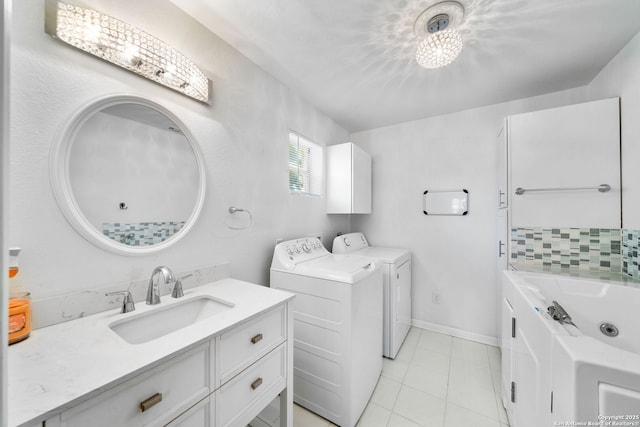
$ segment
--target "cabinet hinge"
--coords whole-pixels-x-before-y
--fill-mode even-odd
[[[552,414],[553,412],[553,392],[552,390],[551,395],[550,411]]]
[[[514,338],[516,337],[516,318],[514,317],[512,317],[512,331],[511,335],[513,339]]]
[[[511,402],[514,403],[515,403],[515,386],[516,388],[515,382],[512,381],[511,384]]]

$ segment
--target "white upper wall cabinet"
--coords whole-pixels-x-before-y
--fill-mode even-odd
[[[508,129],[511,184],[509,194],[512,218],[512,227],[572,227],[621,228],[620,130],[619,97],[602,100],[510,116],[508,120]],[[611,189],[606,192],[599,192],[596,187],[606,183]],[[518,194],[518,188],[525,189],[524,193]],[[592,188],[582,190],[575,188]]]
[[[327,214],[371,214],[371,156],[359,147],[352,143],[345,143],[327,147]]]

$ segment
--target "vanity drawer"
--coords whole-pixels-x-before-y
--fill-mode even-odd
[[[116,426],[120,427],[159,426],[164,425],[208,395],[209,391],[208,377],[209,344],[207,343],[132,379],[66,411],[61,414],[61,427],[111,427]]]
[[[282,344],[232,380],[220,388],[216,393],[216,426],[246,425],[286,387],[286,344]]]
[[[213,403],[213,395],[211,395],[199,402],[187,411],[179,416],[168,424],[165,427],[213,427],[213,418],[211,414]]]
[[[275,309],[265,313],[221,335],[217,344],[219,350],[218,367],[219,371],[217,386],[225,383],[263,355],[286,340],[286,311],[285,306],[281,305]]]

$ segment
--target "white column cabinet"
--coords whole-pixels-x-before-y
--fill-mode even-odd
[[[370,214],[372,209],[371,194],[372,190],[371,183],[371,156],[353,143],[346,143],[327,147],[327,214]]]
[[[498,328],[502,355],[502,399],[511,423],[520,427],[550,425],[550,353],[551,343],[543,332],[527,336],[522,329],[534,330],[537,313],[529,309],[507,280],[502,283],[511,256],[510,237],[511,229],[519,227],[562,228],[621,228],[620,128],[619,99],[614,98],[509,116],[497,137],[497,184],[496,261],[499,295],[497,299],[501,312],[501,324]],[[610,191],[600,192],[596,188],[602,184],[610,185]]]

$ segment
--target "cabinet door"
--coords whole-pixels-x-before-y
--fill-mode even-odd
[[[553,342],[553,333],[547,322],[554,322],[541,313],[545,312],[532,309],[541,301],[524,288],[516,289],[513,305],[516,321],[515,336],[512,349],[512,380],[515,384],[515,402],[513,406],[513,423],[519,427],[535,427],[552,425],[551,418],[551,358]]]
[[[514,315],[512,306],[507,298],[501,298],[501,355],[502,395],[502,403],[505,408],[510,421],[513,420],[513,409],[511,399],[512,365],[512,319]]]
[[[619,98],[603,100],[510,116],[508,128],[511,184],[510,202],[512,227],[555,227],[621,228],[620,176],[620,135]],[[599,192],[596,188],[602,184],[610,185],[611,191]],[[522,195],[515,194],[518,187],[526,190]],[[590,190],[567,190],[572,188],[595,188]],[[555,189],[550,191],[529,191],[537,189]]]
[[[369,214],[372,210],[371,194],[372,190],[371,181],[372,180],[371,159],[370,155],[355,145],[352,145],[352,213],[359,214]]]
[[[502,209],[508,207],[508,156],[507,131],[506,120],[505,125],[500,131],[497,137],[497,208]]]
[[[371,213],[371,156],[353,143],[346,143],[327,147],[327,174],[326,181],[327,201],[326,208],[328,214],[346,214],[357,213],[362,214]]]

